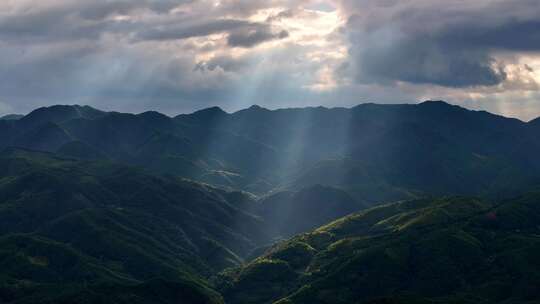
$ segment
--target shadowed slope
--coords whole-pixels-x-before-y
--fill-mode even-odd
[[[240,189],[262,195],[274,189],[309,187],[317,184],[340,188],[348,192],[358,201],[371,204],[398,199],[410,199],[424,194],[443,195],[454,194],[496,197],[508,197],[531,187],[540,181],[540,142],[535,121],[528,123],[483,112],[471,111],[439,101],[431,101],[415,105],[388,105],[364,104],[351,108],[310,108],[270,110],[255,106],[230,114],[216,107],[171,118],[156,112],[146,112],[138,115],[101,111],[81,106],[56,106],[39,109],[16,121],[0,121],[0,146],[17,146],[48,151],[81,158],[101,158],[144,167],[157,172],[174,174],[231,189]]]
[[[276,236],[289,237],[295,234],[307,231],[338,218],[363,209],[365,205],[360,204],[344,191],[334,188],[317,185],[296,191],[285,191],[276,193],[263,198],[259,203],[260,205],[256,213],[260,215],[265,221],[271,234]]]

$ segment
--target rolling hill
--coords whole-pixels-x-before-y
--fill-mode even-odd
[[[216,107],[172,117],[155,112],[132,114],[102,111],[85,106],[51,106],[14,119],[0,119],[0,301],[4,303],[206,303],[210,304],[391,303],[474,303],[527,304],[539,301],[540,194],[531,191],[540,186],[540,142],[537,119],[528,123],[483,112],[472,111],[433,100],[417,105],[387,105],[365,104],[350,108],[311,108],[270,110],[255,106],[230,114]]]
[[[172,176],[154,176],[139,169],[102,162],[79,161],[50,154],[17,149],[6,149],[0,155],[0,266],[0,302],[33,303],[70,303],[89,297],[88,303],[95,303],[111,294],[114,301],[109,299],[107,303],[175,303],[180,299],[194,299],[186,303],[221,303],[221,297],[209,288],[205,278],[227,266],[241,265],[242,258],[264,238],[259,218],[237,208],[236,203],[247,199],[240,193],[235,194]]]
[[[532,193],[516,199],[497,203],[461,197],[451,197],[436,199],[422,199],[388,204],[347,216],[310,232],[277,244],[245,266],[226,270],[214,280],[228,303],[268,303],[283,304],[318,303],[537,303],[540,293],[537,283],[540,279],[540,194]]]

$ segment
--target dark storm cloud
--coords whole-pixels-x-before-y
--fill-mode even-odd
[[[214,20],[190,22],[184,22],[177,24],[169,25],[165,27],[159,25],[153,28],[143,30],[136,35],[135,40],[141,41],[158,40],[164,41],[167,40],[174,40],[206,36],[218,33],[228,33],[228,45],[235,47],[252,47],[269,40],[282,39],[288,37],[288,32],[284,31],[276,32],[269,24],[252,22],[234,19],[223,19],[221,20]]]
[[[179,0],[125,0],[88,2],[71,0],[64,5],[46,5],[48,2],[19,11],[0,12],[0,41],[19,42],[29,43],[34,42],[72,41],[85,39],[96,40],[106,33],[114,34],[131,41],[160,41],[185,39],[195,37],[202,37],[218,33],[225,33],[230,36],[229,45],[234,46],[251,47],[268,40],[281,39],[287,36],[286,31],[275,29],[269,24],[238,19],[220,17],[229,14],[240,16],[249,11],[253,11],[264,6],[262,1],[253,1],[238,7],[235,13],[233,4],[225,3],[217,8],[210,3],[205,4],[211,8],[198,14],[180,13],[171,13],[171,10],[182,5],[190,4],[203,6],[205,1]],[[128,15],[141,10],[161,15],[159,18],[114,19],[108,18],[117,15]]]
[[[224,19],[222,20],[214,20],[191,22],[187,24],[183,23],[169,25],[165,27],[159,26],[149,29],[144,29],[136,35],[136,39],[141,40],[169,40],[184,39],[194,37],[208,36],[212,34],[230,31],[245,27],[252,27],[263,26],[246,21],[231,19]]]
[[[228,45],[235,47],[240,47],[249,48],[264,42],[277,39],[282,39],[286,38],[290,35],[287,31],[283,30],[278,33],[274,33],[268,26],[264,26],[251,29],[242,29],[242,30],[230,33],[228,37]]]
[[[506,80],[505,63],[496,59],[496,53],[508,51],[540,52],[540,1],[462,1],[458,0],[444,1],[365,1],[343,1],[344,9],[353,13],[349,18],[346,29],[350,39],[350,51],[353,71],[355,79],[360,82],[391,83],[397,81],[422,84],[433,84],[450,87],[489,86],[496,85]]]
[[[97,39],[101,35],[108,32],[125,32],[136,31],[141,24],[130,22],[114,21],[106,18],[111,16],[127,14],[136,10],[144,10],[163,15],[179,5],[191,2],[187,0],[123,0],[101,1],[83,1],[67,0],[61,4],[44,0],[35,4],[31,3],[19,9],[0,11],[0,40],[30,42],[35,42],[86,39]]]

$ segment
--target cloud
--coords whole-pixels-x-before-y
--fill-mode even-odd
[[[126,33],[137,30],[136,27],[144,24],[130,21],[110,19],[117,15],[166,14],[174,8],[192,1],[188,0],[134,0],[88,1],[72,0],[58,1],[46,0],[37,2],[25,0],[19,0],[14,4],[5,8],[0,7],[0,40],[25,43],[36,42],[41,43],[45,42],[88,39],[98,40],[101,35],[110,32],[119,32]]]
[[[452,102],[528,117],[540,112],[540,104],[533,102],[540,90],[540,3],[536,0],[450,0],[446,2],[427,0],[119,0],[96,1],[76,0],[4,0],[0,5],[0,111],[26,112],[38,106],[59,103],[82,103],[122,111],[158,110],[173,114],[216,105],[232,111],[255,103],[271,108],[310,105],[345,106],[365,102],[412,102],[424,99],[445,99]],[[523,111],[517,111],[520,101],[527,105]]]
[[[98,1],[94,3],[89,3],[77,10],[80,16],[86,19],[91,19],[98,20],[103,19],[112,15],[123,15],[128,14],[134,10],[139,9],[145,9],[162,14],[167,13],[178,6],[193,2],[193,0],[113,0],[111,1],[104,1],[102,2]]]
[[[207,61],[201,61],[197,63],[194,70],[199,71],[213,71],[219,68],[225,72],[239,72],[247,68],[251,65],[258,63],[256,62],[249,62],[254,60],[253,59],[249,60],[245,58],[234,58],[230,56],[224,55],[219,55],[221,56],[214,57]]]
[[[357,1],[343,0],[342,9],[348,19],[346,30],[349,38],[351,58],[351,76],[355,81],[362,82],[392,83],[398,81],[420,84],[433,84],[448,87],[494,86],[506,81],[505,62],[498,60],[498,53],[509,51],[540,51],[540,22],[537,17],[540,13],[540,3],[536,1],[496,1],[482,0],[473,2],[457,0],[443,2],[422,0],[397,1],[389,0],[381,1],[367,0]]]
[[[227,41],[229,46],[238,47],[243,47],[247,48],[252,47],[261,43],[272,40],[288,38],[289,34],[285,29],[277,33],[272,32],[268,27],[258,27],[260,28],[245,29],[231,33],[228,37]]]
[[[67,0],[63,1],[47,0],[39,1],[22,0],[0,4],[0,76],[0,98],[16,112],[24,112],[38,106],[54,103],[85,103],[108,109],[131,111],[155,109],[171,113],[215,105],[233,109],[253,103],[278,103],[278,99],[293,101],[308,93],[304,87],[310,84],[316,63],[300,57],[313,47],[307,44],[301,47],[292,41],[270,47],[256,47],[268,41],[287,41],[289,30],[286,25],[265,20],[276,11],[288,7],[295,8],[305,1],[232,1],[188,0],[123,0],[97,1]],[[279,64],[270,59],[279,57]],[[300,32],[294,27],[295,35]]]
[[[242,47],[249,48],[270,40],[283,39],[288,37],[288,33],[285,29],[277,32],[268,24],[234,19],[223,19],[219,20],[213,20],[189,22],[182,22],[164,27],[160,25],[149,29],[144,29],[136,34],[135,40],[141,41],[156,40],[174,40],[185,39],[195,37],[202,37],[220,33],[226,33],[228,45],[234,47]]]
[[[252,28],[264,25],[257,24],[242,20],[230,19],[223,19],[221,20],[209,20],[190,22],[179,22],[179,23],[166,26],[158,25],[156,27],[148,29],[144,29],[136,34],[136,39],[144,41],[145,40],[171,40],[184,39],[194,37],[198,37],[240,29],[245,27]]]

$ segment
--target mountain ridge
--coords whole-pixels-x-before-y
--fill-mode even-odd
[[[540,186],[540,141],[536,124],[454,106],[436,100],[416,105],[388,105],[364,104],[350,109],[317,107],[273,110],[254,107],[230,114],[217,107],[172,117],[153,111],[138,114],[107,112],[76,106],[62,106],[40,109],[19,120],[0,122],[0,269],[0,303],[117,303],[300,304],[305,303],[358,304],[526,303],[539,297],[534,288],[539,262],[538,224],[540,220],[539,193],[517,196]]]
[[[126,113],[129,114],[139,115],[149,112],[155,112],[170,118],[174,118],[180,116],[185,116],[194,114],[200,112],[212,111],[225,113],[231,115],[239,112],[243,110],[265,110],[273,112],[273,111],[294,110],[310,109],[327,110],[338,110],[342,109],[349,110],[366,106],[394,107],[407,106],[437,105],[441,105],[447,107],[452,107],[474,112],[484,112],[509,119],[515,119],[525,123],[528,123],[518,118],[505,116],[500,114],[496,114],[485,110],[477,110],[469,109],[460,105],[450,103],[443,100],[426,100],[416,103],[386,103],[364,102],[347,107],[341,106],[330,107],[322,106],[290,107],[271,109],[254,104],[245,108],[230,112],[224,110],[218,106],[211,106],[190,112],[182,113],[170,116],[155,110],[148,110],[137,113]],[[83,104],[56,104],[58,105],[45,106],[37,108],[27,114],[8,114],[3,117],[12,115],[19,116],[26,116],[32,113],[32,112],[49,111],[61,108],[86,109],[103,113],[124,113],[119,111],[106,111],[100,110],[92,106]],[[539,118],[531,119],[529,122],[539,119]]]
[[[107,112],[84,106],[56,106],[41,108],[16,121],[0,121],[0,147],[15,146],[60,153],[75,157],[99,157],[127,164],[140,166],[162,173],[170,173],[220,186],[263,194],[276,189],[298,184],[305,185],[346,186],[348,193],[358,193],[377,184],[379,194],[361,195],[355,198],[373,203],[386,199],[381,193],[395,193],[394,198],[411,198],[400,189],[437,194],[461,193],[474,195],[491,192],[501,183],[489,176],[495,171],[507,171],[519,181],[534,183],[540,174],[540,163],[535,156],[535,152],[540,153],[540,141],[536,136],[537,129],[533,124],[480,111],[473,111],[441,101],[427,101],[419,104],[383,105],[368,103],[349,108],[338,107],[334,108],[315,107],[269,110],[256,105],[230,114],[216,107],[170,117],[155,111],[149,111],[138,114]],[[337,162],[327,169],[335,176],[314,173],[318,165],[333,159],[342,159],[351,164],[345,167]],[[476,181],[460,178],[459,174],[492,180],[483,187],[466,187]],[[411,170],[423,172],[417,175],[418,181],[405,180],[406,172]],[[448,175],[445,180],[432,176],[435,169]],[[526,169],[534,168],[530,177]],[[311,171],[310,176],[300,176]],[[473,167],[486,168],[479,171]]]

